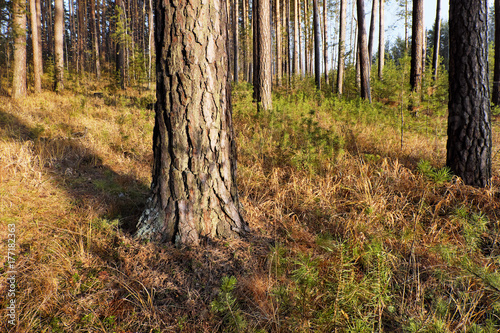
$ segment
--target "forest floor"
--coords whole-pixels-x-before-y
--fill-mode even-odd
[[[490,188],[478,189],[464,185],[444,167],[446,148],[446,113],[427,104],[417,116],[411,115],[396,101],[377,99],[373,106],[359,100],[341,100],[316,93],[304,83],[299,90],[276,89],[273,99],[273,111],[257,113],[251,98],[251,88],[242,83],[233,89],[233,116],[238,148],[238,183],[243,213],[253,232],[240,240],[208,240],[199,248],[177,248],[169,244],[144,243],[131,236],[148,195],[152,160],[151,140],[154,122],[153,92],[139,89],[117,90],[110,86],[89,82],[69,85],[63,94],[48,92],[18,100],[0,96],[0,248],[3,263],[0,269],[0,332],[352,332],[497,332],[500,328],[500,166],[498,125],[494,123],[493,181]],[[9,238],[15,239],[14,258],[8,263]],[[9,323],[10,303],[15,299],[15,322]]]

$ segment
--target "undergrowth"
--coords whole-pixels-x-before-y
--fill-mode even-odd
[[[238,184],[244,216],[253,231],[241,240],[212,240],[199,249],[176,248],[169,244],[142,243],[130,236],[148,195],[152,159],[151,140],[153,125],[153,91],[133,90],[119,91],[110,83],[81,82],[60,95],[47,92],[15,102],[0,96],[0,232],[6,236],[9,224],[16,224],[16,282],[17,326],[9,326],[6,300],[7,262],[0,267],[1,330],[7,332],[307,332],[493,332],[500,329],[499,221],[498,156],[493,159],[494,174],[491,188],[475,189],[464,185],[444,167],[446,124],[440,95],[428,94],[417,113],[405,107],[411,97],[391,83],[391,71],[385,80],[375,84],[373,106],[357,98],[339,98],[313,90],[307,81],[297,83],[302,88],[276,89],[272,110],[258,113],[251,97],[251,86],[242,83],[233,88],[233,116],[238,148]],[[2,235],[1,250],[6,252],[7,240]],[[498,144],[498,134],[494,133],[494,145]]]

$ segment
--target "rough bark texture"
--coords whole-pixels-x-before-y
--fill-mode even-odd
[[[35,0],[36,2],[36,20],[37,20],[36,24],[38,32],[38,51],[39,49],[38,55],[40,67],[40,75],[43,75],[43,66],[42,47],[43,47],[42,42],[42,32],[41,15],[42,17],[41,10],[41,5],[40,0]]]
[[[95,0],[91,0],[91,13],[92,37],[94,52],[94,57],[95,73],[98,80],[100,80],[101,76],[100,60],[99,47],[99,43],[98,38],[99,40],[97,25],[98,27],[98,21],[100,20],[96,20],[96,16],[95,14],[96,10],[95,5]]]
[[[249,229],[239,213],[239,202],[236,184],[236,150],[232,127],[230,96],[230,86],[228,82],[228,73],[226,5],[224,0],[211,0],[174,1],[160,0],[156,4],[157,96],[156,116],[153,140],[154,159],[152,187],[152,195],[138,224],[137,236],[161,242],[174,242],[180,244],[197,245],[203,237],[234,237]]]
[[[14,42],[14,52],[13,75],[12,97],[15,98],[21,97],[26,95],[26,21],[26,2],[23,0],[15,0],[13,3],[13,20]]]
[[[39,54],[40,54],[39,45],[40,35],[39,37],[37,25],[38,27],[36,4],[36,0],[30,0],[30,10],[32,38],[33,60],[34,89],[35,93],[41,93],[41,64]]]
[[[494,71],[493,80],[492,103],[496,106],[500,106],[500,0],[495,0],[494,7],[495,5],[495,48]]]
[[[380,0],[380,6],[379,39],[379,57],[378,76],[380,80],[382,79],[383,75],[383,71],[385,63],[385,22],[384,17],[385,19],[385,13],[384,4],[385,0]]]
[[[337,91],[338,95],[343,95],[344,68],[345,70],[345,52],[346,30],[346,0],[340,0],[340,12],[339,35],[338,62],[337,85]]]
[[[317,0],[313,0],[313,22],[314,44],[314,53],[315,75],[315,80],[317,89],[321,89],[321,79],[320,74],[321,70],[320,61],[320,35],[319,18],[319,14]]]
[[[260,91],[259,87],[260,71],[260,65],[259,56],[260,52],[259,33],[259,22],[260,18],[259,13],[259,0],[252,0],[252,18],[253,40],[252,38],[253,46],[252,60],[253,64],[253,75],[252,79],[253,87],[253,100],[256,102],[260,101]]]
[[[359,53],[360,79],[360,92],[361,98],[368,100],[371,104],[370,77],[370,67],[368,51],[367,38],[365,25],[364,20],[364,0],[357,0],[358,35]]]
[[[64,13],[63,0],[55,0],[55,23],[54,27],[55,57],[55,91],[62,91],[64,88],[64,83],[63,79],[64,73],[64,59],[63,46],[64,36],[63,23]]]
[[[258,25],[258,56],[257,60],[259,63],[259,71],[258,86],[259,96],[258,101],[260,106],[265,110],[269,110],[272,108],[271,89],[272,77],[271,28],[271,21],[270,23],[271,15],[270,0],[258,0],[258,7],[259,14]]]
[[[328,86],[328,56],[327,27],[328,23],[327,18],[327,0],[323,0],[323,27],[322,25],[323,31],[323,54],[324,64],[325,78],[325,82]]]
[[[456,0],[450,2],[450,37],[449,108],[447,154],[447,164],[451,169],[453,173],[462,178],[465,184],[480,187],[484,187],[490,184],[491,176],[491,113],[489,99],[487,25],[487,0]]]
[[[413,0],[413,11],[412,34],[411,56],[411,60],[410,83],[412,91],[419,92],[421,91],[422,77],[423,70],[422,65],[422,61],[423,57],[422,53],[423,43],[423,0]]]

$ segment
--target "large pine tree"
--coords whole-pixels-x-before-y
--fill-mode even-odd
[[[450,2],[450,39],[449,108],[447,154],[447,164],[456,175],[462,178],[465,184],[481,187],[489,186],[491,178],[491,147],[492,143],[491,130],[491,113],[489,95],[487,27],[487,0],[455,0]]]
[[[157,97],[155,125],[153,136],[154,164],[153,168],[152,193],[138,225],[137,236],[162,242],[172,242],[193,245],[198,244],[203,237],[228,237],[240,235],[248,228],[239,211],[239,202],[236,184],[236,150],[232,126],[232,114],[230,100],[230,87],[228,79],[229,60],[227,53],[227,25],[226,2],[222,0],[203,1],[196,0],[189,3],[179,1],[175,5],[169,1],[157,1],[156,6],[156,41]]]

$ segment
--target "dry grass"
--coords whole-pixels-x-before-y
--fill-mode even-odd
[[[379,123],[355,114],[352,104],[337,102],[315,102],[313,98],[279,97],[275,113],[256,115],[244,86],[235,90],[235,123],[239,148],[239,187],[245,216],[253,232],[243,240],[207,241],[201,249],[178,249],[172,246],[138,242],[129,235],[147,197],[150,175],[153,114],[143,106],[148,92],[108,92],[104,87],[89,83],[62,95],[47,92],[15,102],[0,96],[0,234],[7,235],[7,224],[16,223],[17,327],[8,326],[6,307],[0,308],[1,330],[13,332],[189,332],[238,331],[235,321],[239,312],[243,321],[242,331],[280,332],[297,331],[462,331],[476,326],[500,328],[500,279],[498,275],[499,156],[495,156],[493,187],[481,190],[465,186],[457,179],[437,184],[418,171],[417,162],[424,158],[437,168],[443,165],[445,138],[434,130],[422,131],[417,120],[407,129],[401,151],[399,132],[388,116],[381,116]],[[238,307],[225,309],[231,316],[211,310],[225,275],[238,278],[234,294]],[[6,274],[0,276],[0,295],[7,295]],[[93,96],[93,91],[104,91],[104,97]],[[3,241],[0,248],[5,254],[8,242]],[[442,120],[432,119],[431,129]],[[494,147],[498,147],[498,135],[495,131]]]

